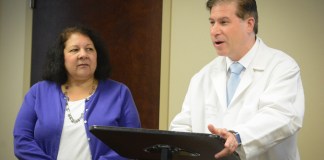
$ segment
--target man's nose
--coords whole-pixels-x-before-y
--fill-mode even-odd
[[[215,24],[212,26],[211,26],[210,30],[210,34],[214,36],[218,35],[219,33],[220,35],[221,30],[220,32],[220,28],[219,25]]]

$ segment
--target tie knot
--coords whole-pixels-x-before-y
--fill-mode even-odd
[[[233,63],[230,67],[230,69],[231,73],[240,74],[244,67],[244,66],[239,63],[240,62],[237,62]]]

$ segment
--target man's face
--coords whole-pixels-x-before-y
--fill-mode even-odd
[[[246,54],[250,48],[247,44],[249,36],[251,32],[251,23],[250,18],[243,20],[236,15],[237,8],[237,4],[234,2],[227,2],[229,3],[224,2],[216,5],[212,7],[209,20],[210,22],[210,33],[212,42],[219,56],[226,56],[230,58],[234,61],[238,60]]]

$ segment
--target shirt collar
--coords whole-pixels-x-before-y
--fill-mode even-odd
[[[256,41],[253,46],[238,62],[244,66],[244,68],[247,68],[252,61],[253,58],[256,53],[258,46],[259,48],[260,43],[260,39],[258,38],[257,37]],[[234,63],[235,62],[230,59],[231,58],[226,57],[227,71],[229,70],[230,65]]]

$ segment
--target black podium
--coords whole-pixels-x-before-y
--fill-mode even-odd
[[[224,140],[217,135],[200,133],[181,132],[157,130],[152,129],[134,128],[113,127],[103,126],[90,126],[90,132],[115,151],[122,156],[130,159],[141,160],[215,160],[214,155],[224,148]],[[232,155],[222,158],[222,160],[238,160],[240,159],[237,153],[232,154]]]

